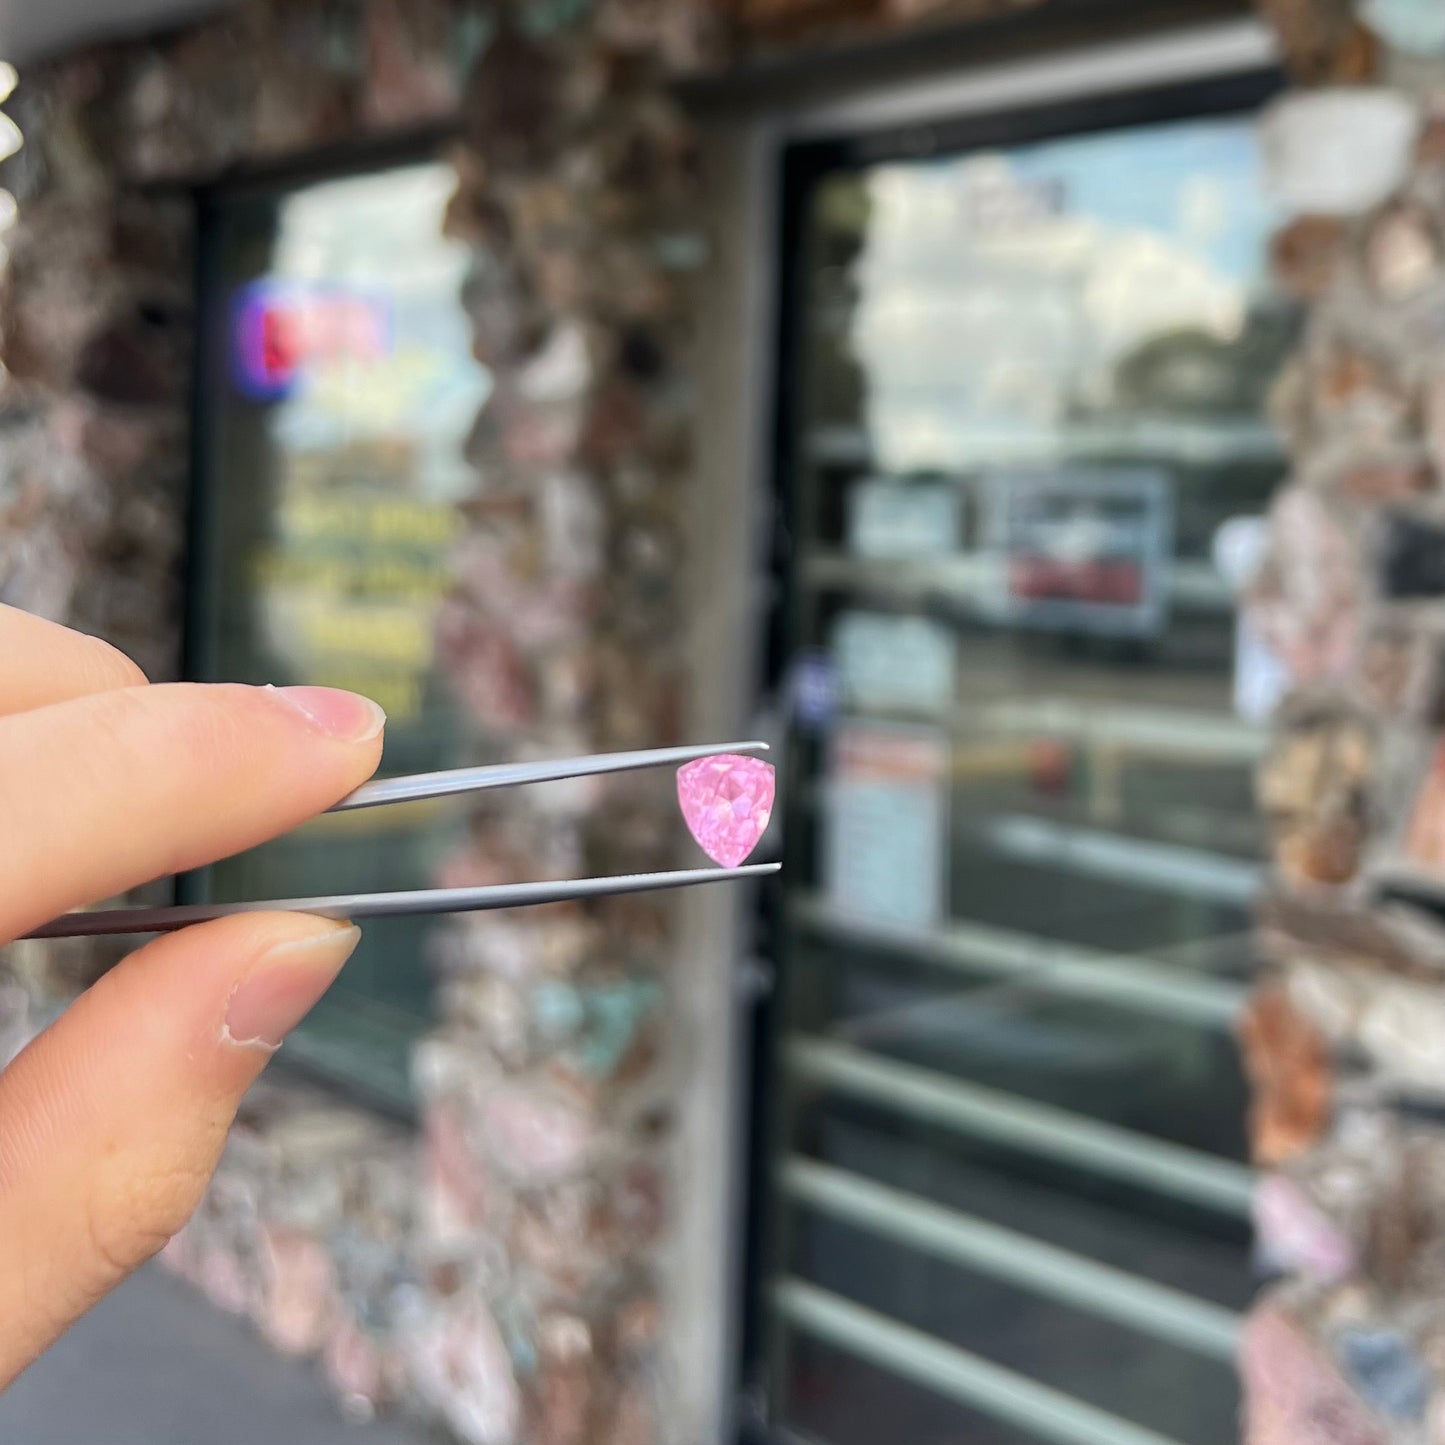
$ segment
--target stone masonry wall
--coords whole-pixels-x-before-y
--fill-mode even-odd
[[[457,189],[446,227],[476,253],[463,303],[495,386],[468,444],[477,484],[437,629],[438,650],[489,758],[643,747],[679,737],[678,506],[687,466],[687,389],[675,363],[687,325],[687,289],[702,252],[685,216],[696,182],[688,132],[657,79],[662,63],[690,64],[707,15],[680,7],[555,4],[486,9],[461,3],[259,4],[196,31],[71,59],[25,78],[16,116],[31,141],[7,176],[20,201],[4,302],[6,480],[0,492],[0,596],[113,638],[161,679],[177,671],[192,323],[190,202],[154,187],[378,132],[458,118]],[[478,1442],[638,1442],[656,1439],[659,1240],[664,1222],[669,1079],[662,1027],[670,910],[648,901],[456,924],[440,981],[442,1026],[415,1057],[422,1140],[281,1078],[248,1100],[210,1197],[164,1257],[224,1307],[248,1314],[281,1350],[318,1355],[345,1403],[359,1412],[405,1402]],[[618,793],[599,783],[538,804],[519,793],[473,819],[471,848],[446,864],[447,883],[656,869],[674,861],[668,780],[645,777]],[[51,952],[17,960],[39,1018],[107,959]]]
[[[1292,678],[1258,788],[1274,843],[1273,883],[1262,909],[1261,937],[1268,964],[1240,1030],[1254,1089],[1252,1144],[1263,1173],[1255,1204],[1261,1262],[1276,1276],[1247,1324],[1242,1355],[1248,1445],[1416,1445],[1445,1440],[1445,879],[1445,738],[1445,631],[1445,10],[1434,0],[1266,0],[1298,85],[1265,119],[1268,160],[1289,220],[1273,242],[1276,273],[1310,308],[1305,344],[1276,389],[1276,421],[1291,441],[1294,473],[1272,508],[1272,544],[1246,612]]]

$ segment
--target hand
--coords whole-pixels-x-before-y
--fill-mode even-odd
[[[240,1100],[285,1035],[322,995],[356,944],[356,928],[303,915],[255,914],[219,920],[153,941],[108,973],[0,1074],[0,1388],[9,1383],[75,1319],[164,1244],[198,1205]],[[383,714],[366,699],[328,690],[148,684],[135,666],[107,645],[0,605],[0,943],[66,911],[258,844],[322,812],[370,776],[381,757]]]

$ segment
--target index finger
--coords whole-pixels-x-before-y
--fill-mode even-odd
[[[111,691],[0,719],[0,940],[16,936],[74,907],[114,895],[149,880],[203,865],[275,837],[331,806],[371,775],[380,759],[384,716],[377,705],[356,695],[319,688],[270,689],[228,685],[173,684]]]

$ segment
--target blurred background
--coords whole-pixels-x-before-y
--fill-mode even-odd
[[[109,636],[158,677],[321,683],[367,692],[390,713],[384,772],[759,735],[774,743],[780,799],[759,857],[785,863],[770,887],[467,919],[383,921],[244,1107],[210,1198],[180,1237],[0,1401],[0,1436],[15,1442],[462,1440],[477,1445],[666,1445],[675,1442],[1141,1445],[1426,1440],[1444,1360],[1375,1304],[1363,1204],[1275,1193],[1270,1238],[1256,1246],[1257,1168],[1301,1157],[1329,1127],[1312,1100],[1329,1046],[1298,1013],[1258,1015],[1259,894],[1347,887],[1368,851],[1354,804],[1283,836],[1252,790],[1282,696],[1357,676],[1369,588],[1352,569],[1361,526],[1308,490],[1282,522],[1275,492],[1322,457],[1303,412],[1345,418],[1354,502],[1415,501],[1436,484],[1417,385],[1441,341],[1440,133],[1426,122],[1445,82],[1438,0],[1244,5],[1045,0],[3,0],[6,290],[0,316],[0,599]],[[628,778],[338,816],[173,885],[182,900],[291,896],[629,871],[694,862],[666,777]],[[0,1046],[10,1055],[116,956],[94,947],[23,945],[0,954]],[[1332,316],[1410,352],[1397,366],[1343,347],[1283,392],[1275,382]],[[1288,1345],[1248,1334],[1246,1315],[1266,1273],[1307,1280]],[[1350,228],[1412,177],[1425,218],[1362,239]],[[1313,768],[1286,806],[1307,814],[1355,756],[1317,737]],[[1310,1326],[1318,1282],[1356,1281],[1356,1314]],[[1378,704],[1399,719],[1430,689],[1417,680]]]

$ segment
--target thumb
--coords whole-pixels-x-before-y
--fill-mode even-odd
[[[154,941],[107,974],[0,1074],[0,1390],[90,1306],[154,1253],[183,1225],[200,1201],[241,1098],[287,1033],[317,1001],[356,946],[359,930],[308,915],[252,914],[218,920]]]

